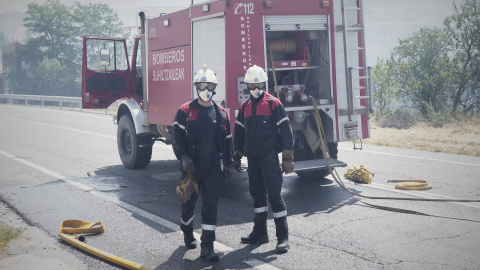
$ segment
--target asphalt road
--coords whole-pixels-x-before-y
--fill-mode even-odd
[[[219,203],[216,250],[223,255],[218,263],[209,263],[199,257],[199,250],[186,250],[179,230],[180,204],[175,193],[175,187],[180,177],[179,165],[170,146],[157,142],[154,146],[152,162],[145,170],[128,170],[123,167],[118,155],[116,143],[116,126],[112,122],[111,116],[82,112],[8,105],[0,105],[0,200],[14,208],[27,220],[56,239],[62,221],[66,219],[79,219],[92,222],[101,221],[107,226],[104,234],[87,236],[88,244],[149,267],[157,269],[296,269],[478,269],[480,262],[480,223],[462,220],[392,212],[366,206],[350,195],[334,182],[332,176],[322,179],[300,179],[294,174],[285,175],[283,194],[287,205],[291,250],[282,256],[275,253],[275,229],[271,213],[268,223],[270,242],[259,247],[240,244],[240,237],[248,234],[252,228],[253,212],[246,173],[237,174],[224,183]],[[373,183],[368,185],[345,181],[346,187],[362,195],[379,196],[480,199],[480,158],[368,145],[363,145],[363,150],[354,150],[351,141],[339,144],[339,160],[346,162],[349,169],[355,164],[362,164],[375,174]],[[462,203],[364,199],[370,203],[408,209],[435,215],[480,220],[480,203]],[[427,179],[434,187],[428,191],[396,191],[388,179]],[[72,248],[71,253],[86,263],[90,269],[119,269],[118,267]],[[200,232],[200,200],[195,217],[196,232]],[[337,173],[342,177],[347,168],[339,168]]]

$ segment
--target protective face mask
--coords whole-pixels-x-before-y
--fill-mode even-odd
[[[211,92],[206,89],[203,91],[198,90],[198,94],[200,98],[204,101],[209,101],[213,96],[213,91]]]
[[[257,89],[254,90],[250,90],[250,92],[254,98],[258,98],[261,94],[262,95],[264,90],[262,89],[255,88]]]

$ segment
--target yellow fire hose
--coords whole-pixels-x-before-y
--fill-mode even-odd
[[[276,78],[275,65],[273,56],[272,49],[270,44],[267,44],[268,48],[269,56],[270,56],[270,60],[272,68],[272,73],[274,81],[274,86],[277,97],[280,101],[280,99],[277,82]]]
[[[429,181],[421,180],[388,180],[387,182],[399,183],[395,185],[396,190],[397,189],[406,190],[427,190],[432,188],[432,185],[427,182]]]
[[[375,175],[372,173],[367,169],[366,169],[364,165],[354,165],[354,169],[347,169],[347,173],[344,174],[344,178],[345,177],[352,180],[368,184],[372,182],[372,177]]]
[[[339,185],[361,203],[377,208],[390,211],[414,214],[429,216],[452,219],[476,222],[480,222],[480,220],[467,219],[463,218],[452,217],[436,215],[406,209],[377,205],[368,203],[361,200],[356,197],[361,197],[369,199],[401,200],[420,201],[464,202],[480,202],[480,199],[445,199],[423,198],[399,197],[393,197],[371,196],[363,195],[352,191],[347,188],[339,176],[335,168],[331,167],[328,160],[330,156],[328,152],[326,152],[327,147],[326,138],[323,126],[315,99],[311,96],[312,103],[314,108],[315,114],[314,114],[317,124],[323,156],[325,160],[327,167],[329,170],[336,183]],[[390,180],[393,181],[399,181],[397,180]]]
[[[92,223],[80,220],[64,220],[61,225],[61,229],[58,234],[61,239],[66,242],[84,251],[100,258],[121,266],[130,269],[147,270],[151,269],[144,266],[128,260],[122,258],[96,248],[89,245],[79,240],[83,236],[77,237],[73,234],[98,234],[104,232],[105,228],[102,222]]]
[[[354,165],[354,169],[347,169],[347,171],[344,175],[345,178],[355,181],[368,184],[372,182],[372,178],[375,174],[371,172],[363,165]],[[396,189],[407,190],[427,190],[432,189],[432,185],[427,182],[429,181],[423,180],[388,180],[387,182],[397,183],[395,186]]]

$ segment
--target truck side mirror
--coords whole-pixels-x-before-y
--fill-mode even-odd
[[[109,49],[104,48],[106,49],[100,49],[100,55],[101,65],[104,66],[109,66],[110,64],[110,53]]]

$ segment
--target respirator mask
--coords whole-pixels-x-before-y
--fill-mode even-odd
[[[263,82],[259,83],[247,83],[247,87],[250,91],[251,95],[255,98],[257,98],[261,95],[262,95],[264,91],[266,88],[266,82]]]
[[[197,82],[199,83],[195,83],[198,93],[198,96],[204,101],[208,101],[213,97],[215,88],[216,88],[216,84],[215,83],[207,82]]]

